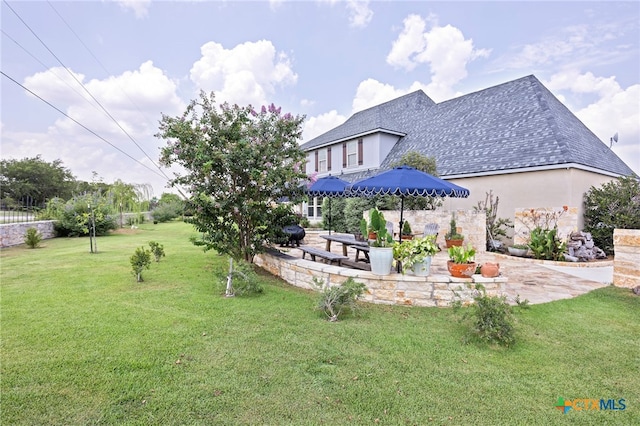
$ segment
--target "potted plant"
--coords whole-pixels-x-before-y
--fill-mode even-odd
[[[428,276],[432,258],[437,253],[438,248],[435,242],[435,236],[429,235],[424,237],[404,241],[400,243],[396,242],[394,245],[394,258],[402,263],[403,273],[407,270],[412,270],[416,276]]]
[[[508,250],[510,254],[514,256],[523,257],[527,255],[529,248],[530,247],[526,244],[515,244],[513,245],[508,247]]]
[[[376,236],[375,239],[369,239],[370,248],[369,253],[370,264],[372,273],[378,275],[387,275],[390,273],[393,261],[393,236],[388,233],[386,225],[386,221],[382,213],[377,209],[370,210],[370,220],[368,225],[368,229],[374,231]]]
[[[458,233],[456,220],[455,219],[455,213],[452,213],[452,218],[450,222],[450,227],[449,231],[445,235],[445,239],[446,247],[449,248],[453,246],[462,246],[463,241],[465,237],[459,233]]]
[[[476,262],[474,261],[476,250],[469,244],[466,246],[453,246],[448,249],[449,260],[447,263],[448,270],[453,277],[464,278],[469,278],[475,273],[476,267]]]
[[[404,221],[403,224],[401,235],[401,239],[404,240],[409,240],[413,239],[412,230],[409,221]]]

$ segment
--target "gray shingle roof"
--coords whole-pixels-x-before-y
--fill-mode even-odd
[[[414,117],[423,115],[427,109],[436,104],[422,91],[416,91],[406,95],[356,113],[349,118],[345,123],[301,145],[302,149],[306,150],[332,142],[348,138],[378,129],[404,134],[406,129],[410,127],[411,121]]]
[[[354,114],[342,125],[304,144],[302,148],[308,150],[314,147],[379,128],[392,130],[404,134],[380,166],[383,170],[398,161],[406,152],[417,151],[436,158],[438,173],[442,176],[508,171],[514,169],[559,165],[574,163],[622,175],[630,175],[634,172],[576,117],[534,76],[531,75],[440,103],[435,105],[421,90]]]

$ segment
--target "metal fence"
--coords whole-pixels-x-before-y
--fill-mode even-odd
[[[13,206],[7,205],[4,201],[0,201],[0,223],[14,223],[33,222],[38,220],[38,212],[43,209],[46,205],[35,204],[30,198],[25,200],[21,200],[20,206]]]

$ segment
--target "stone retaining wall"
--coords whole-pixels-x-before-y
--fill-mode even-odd
[[[41,235],[43,239],[55,238],[54,221],[50,220],[44,221],[29,222],[6,224],[0,224],[0,247],[8,247],[18,245],[24,243],[25,235],[28,228],[36,228]]]
[[[615,255],[614,259],[613,284],[619,287],[633,288],[640,285],[640,230],[624,229],[615,229],[613,237],[614,239],[614,249]]]
[[[527,244],[530,239],[530,232],[538,225],[545,229],[553,229],[556,225],[558,229],[558,237],[564,242],[572,232],[578,232],[578,207],[563,206],[561,207],[521,208],[515,209],[514,219],[514,227],[513,244]]]
[[[476,212],[472,210],[456,210],[455,213],[457,231],[465,237],[464,244],[470,243],[476,250],[479,253],[486,251],[486,217],[484,211],[480,212]],[[403,213],[403,220],[408,220],[413,232],[417,234],[423,233],[425,225],[431,223],[437,223],[439,226],[439,231],[437,239],[437,244],[444,248],[445,244],[444,236],[449,231],[452,215],[452,211],[426,210],[405,210]],[[386,220],[393,222],[394,226],[394,232],[398,232],[400,217],[400,211],[389,211],[385,210],[383,213]]]
[[[343,283],[350,277],[366,286],[367,290],[363,298],[367,302],[379,304],[390,304],[410,306],[447,307],[455,300],[460,300],[465,304],[472,302],[476,283],[482,283],[488,295],[502,295],[507,279],[503,277],[493,278],[485,278],[480,275],[475,275],[467,280],[444,275],[433,275],[422,277],[392,273],[386,276],[375,275],[370,272],[331,265],[297,258],[273,249],[267,253],[258,255],[253,259],[256,264],[272,274],[280,277],[287,282],[295,286],[306,289],[319,290],[314,283],[314,278],[321,283],[329,283],[329,285],[339,285]]]

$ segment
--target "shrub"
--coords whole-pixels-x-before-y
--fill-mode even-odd
[[[549,229],[544,229],[537,227],[531,231],[530,236],[529,247],[533,254],[534,258],[548,260],[563,260],[566,249],[566,243],[561,241],[557,235],[557,228]]]
[[[154,256],[156,262],[159,262],[160,258],[165,256],[165,253],[162,245],[154,241],[150,241],[149,243],[150,249],[151,247],[151,252]]]
[[[347,227],[345,213],[346,199],[342,198],[332,198],[326,197],[323,199],[322,210],[322,223],[323,229],[329,229],[329,222],[333,231],[338,232],[347,232]],[[331,213],[331,218],[329,218],[329,213]],[[328,207],[330,202],[331,208]]]
[[[143,281],[142,274],[143,269],[149,269],[151,264],[151,251],[147,250],[143,247],[140,247],[135,250],[134,254],[130,257],[130,262],[133,269],[133,273],[136,277],[138,283]]]
[[[153,220],[159,222],[168,222],[180,216],[184,208],[184,203],[180,202],[169,202],[159,204],[151,213]]]
[[[468,307],[462,317],[463,321],[471,318],[471,335],[486,343],[493,343],[508,347],[515,344],[515,338],[514,319],[512,310],[506,300],[506,296],[488,296],[482,286],[478,288],[479,293],[474,298],[475,303]]]
[[[325,285],[314,277],[314,284],[322,290],[317,305],[318,309],[322,310],[331,322],[338,321],[339,317],[344,311],[348,311],[352,313],[357,309],[357,299],[363,294],[366,289],[364,284],[356,282],[351,277],[340,286],[333,286]]]
[[[229,296],[248,296],[262,294],[264,289],[259,278],[252,265],[252,264],[242,260],[237,260],[232,263],[232,270],[226,276],[222,271],[219,275],[219,281],[225,289],[224,292]],[[228,279],[231,279],[231,288],[227,291]]]
[[[33,249],[38,247],[42,239],[42,235],[39,233],[37,229],[32,227],[33,228],[28,228],[25,234],[25,243],[28,247]]]
[[[622,177],[616,180],[604,184],[599,188],[591,187],[584,197],[584,230],[592,235],[595,245],[603,250],[608,254],[612,254],[614,249],[613,242],[613,232],[615,228],[622,229],[640,229],[640,183],[636,177]]]
[[[95,221],[96,232],[96,236],[106,235],[109,231],[117,228],[117,224],[115,218],[110,215],[110,208],[105,201],[103,197],[95,196],[89,194],[75,197],[65,203],[63,208],[59,209],[59,216],[54,225],[56,232],[59,236],[77,236],[88,235],[92,219],[92,214]],[[92,206],[90,210],[89,205]]]

